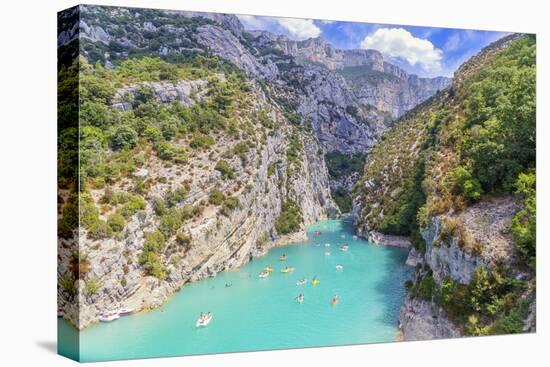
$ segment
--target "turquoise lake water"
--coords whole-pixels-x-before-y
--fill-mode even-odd
[[[215,277],[186,285],[160,308],[153,311],[121,318],[111,323],[96,324],[80,332],[80,361],[91,361],[261,350],[383,342],[394,341],[397,330],[397,317],[405,296],[404,282],[412,274],[405,264],[407,250],[373,245],[362,239],[353,239],[353,226],[350,220],[323,220],[307,228],[309,241],[272,249],[266,256],[256,259],[237,270],[220,273]],[[58,324],[61,353],[73,355],[70,350],[63,350],[63,339],[76,338],[77,330],[60,318]],[[206,328],[196,328],[195,323],[201,311],[213,313],[213,319]],[[260,279],[257,274],[267,265],[272,265],[274,271],[268,278]],[[333,307],[329,302],[335,293],[339,296],[340,302]],[[286,266],[293,266],[295,271],[289,274],[279,273]],[[306,277],[308,281],[307,285],[296,286],[296,280]],[[340,251],[339,246],[344,243],[350,244],[348,253]],[[312,286],[309,281],[316,274],[320,284]],[[304,296],[303,304],[298,303],[296,298],[300,291]],[[279,258],[284,252],[287,256],[286,262],[280,262]],[[336,270],[336,264],[343,264],[343,270]],[[327,248],[331,253],[330,257],[325,255]],[[225,283],[231,283],[232,287],[226,288]],[[313,234],[318,230],[322,235]]]

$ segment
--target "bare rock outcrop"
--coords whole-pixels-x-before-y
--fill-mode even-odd
[[[399,319],[399,329],[398,340],[407,341],[425,340],[451,338],[461,337],[459,329],[449,320],[444,311],[440,307],[436,306],[429,302],[417,299],[407,298],[404,304],[401,308]]]

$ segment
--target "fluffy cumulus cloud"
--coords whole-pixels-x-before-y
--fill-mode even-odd
[[[361,43],[361,47],[367,49],[375,49],[390,57],[403,59],[412,66],[419,66],[427,72],[432,73],[440,71],[443,52],[435,47],[430,41],[415,37],[408,31],[402,28],[380,28],[365,37]]]
[[[284,28],[293,36],[298,39],[304,39],[318,37],[321,33],[320,28],[316,26],[312,20],[308,19],[282,18],[276,19],[280,25]]]
[[[313,20],[307,19],[285,18],[277,18],[243,15],[238,16],[246,29],[255,30],[268,30],[274,32],[274,33],[285,34],[294,39],[300,40],[317,37],[322,33],[321,29],[315,24]]]

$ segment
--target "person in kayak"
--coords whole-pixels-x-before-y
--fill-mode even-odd
[[[300,292],[297,298],[300,303],[303,301],[303,294]]]
[[[335,294],[332,299],[331,302],[332,305],[336,305],[339,301],[338,295]]]

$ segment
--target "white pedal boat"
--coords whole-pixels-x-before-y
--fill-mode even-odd
[[[99,321],[107,323],[107,322],[111,322],[119,318],[120,318],[120,316],[118,312],[105,312],[99,315]]]
[[[199,318],[196,323],[196,327],[204,327],[208,325],[212,319],[212,315],[211,315],[209,316],[208,316],[203,319],[201,319]]]

